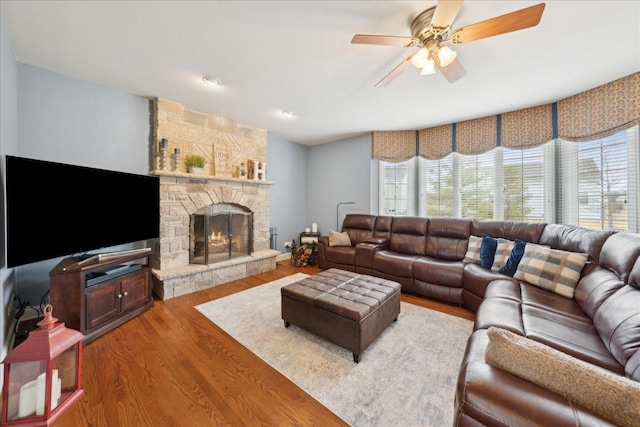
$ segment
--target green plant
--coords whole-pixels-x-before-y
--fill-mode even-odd
[[[204,156],[197,154],[188,154],[187,156],[186,154],[184,161],[187,167],[192,167],[203,168],[207,163],[207,161]]]

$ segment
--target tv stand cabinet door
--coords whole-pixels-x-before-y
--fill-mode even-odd
[[[116,318],[120,315],[122,298],[121,289],[119,280],[112,280],[87,289],[85,296],[86,324],[86,329],[85,333],[94,329]]]
[[[143,270],[132,274],[123,279],[121,283],[122,299],[122,313],[126,312],[131,309],[141,306],[152,300],[150,284],[148,271]]]

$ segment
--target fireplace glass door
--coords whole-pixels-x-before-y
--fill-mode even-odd
[[[190,263],[209,264],[224,261],[237,257],[251,255],[253,238],[252,233],[253,228],[251,212],[221,212],[210,214],[191,214],[191,230]]]

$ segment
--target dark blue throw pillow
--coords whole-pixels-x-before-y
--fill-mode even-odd
[[[493,238],[487,234],[483,234],[480,252],[480,263],[483,268],[489,268],[493,265],[495,253],[497,248],[497,239]]]
[[[500,273],[513,277],[522,258],[525,250],[526,242],[516,239],[514,242],[514,246],[510,255],[505,265],[501,268],[499,270]]]

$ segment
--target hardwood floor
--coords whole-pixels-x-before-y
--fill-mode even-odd
[[[62,415],[54,426],[240,426],[244,425],[283,426],[339,426],[347,424],[294,384],[230,337],[196,310],[193,306],[300,272],[314,274],[320,271],[317,267],[293,268],[285,261],[278,264],[276,270],[165,301],[156,300],[152,309],[83,347],[83,388],[86,394]],[[463,308],[403,294],[403,301],[473,320],[474,314]]]

